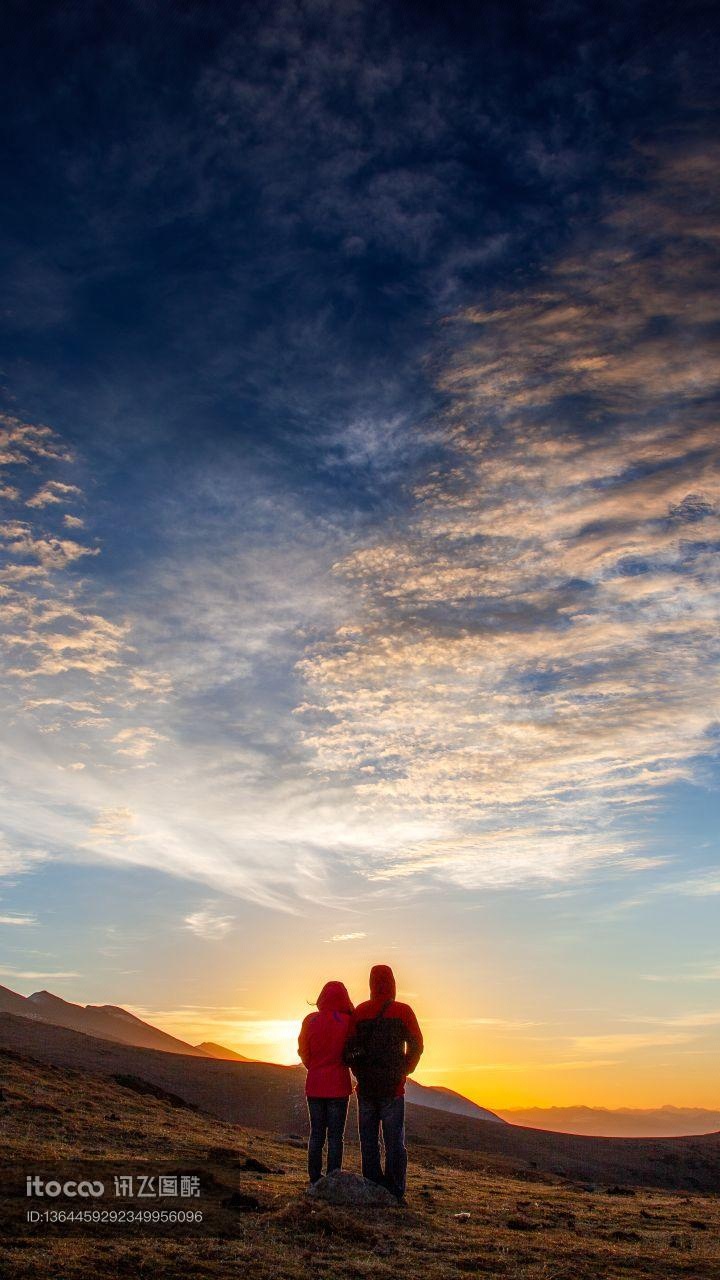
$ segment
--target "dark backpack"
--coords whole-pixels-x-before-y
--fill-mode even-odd
[[[398,1018],[385,1018],[385,1013],[392,1001],[387,1001],[375,1018],[363,1020],[357,1024],[355,1034],[344,1057],[357,1079],[359,1096],[370,1098],[393,1098],[406,1073],[406,1030],[403,1021]]]

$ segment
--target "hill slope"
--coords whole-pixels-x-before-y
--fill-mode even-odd
[[[141,1095],[104,1077],[47,1066],[0,1051],[0,1126],[0,1195],[3,1229],[0,1239],[0,1273],[16,1280],[77,1280],[158,1275],[165,1280],[221,1280],[246,1274],[256,1280],[389,1280],[402,1273],[437,1280],[470,1274],[500,1276],[507,1280],[658,1280],[659,1276],[715,1280],[719,1273],[720,1203],[716,1197],[648,1189],[623,1197],[598,1187],[578,1187],[550,1175],[503,1172],[502,1163],[469,1154],[460,1164],[454,1152],[412,1145],[407,1209],[370,1210],[333,1208],[305,1199],[305,1142],[244,1129]],[[26,1221],[25,1175],[42,1170],[46,1177],[101,1180],[107,1191],[91,1208],[145,1210],[201,1210],[203,1223],[64,1223],[42,1230]],[[200,1178],[198,1198],[114,1199],[113,1176],[120,1170],[132,1179],[136,1193],[140,1176],[188,1174]],[[76,1211],[79,1201],[58,1199],[53,1208]],[[345,1166],[357,1170],[357,1152],[350,1150]]]
[[[442,1086],[423,1086],[414,1081],[408,1081],[406,1092],[408,1100],[432,1109],[436,1109],[502,1124],[507,1122],[500,1116],[458,1093]]]
[[[195,1047],[208,1056],[226,1060],[246,1062],[251,1061],[251,1059],[215,1042],[203,1042]]]
[[[148,1048],[203,1057],[204,1053],[199,1049],[155,1027],[123,1009],[112,1005],[95,1006],[91,1005],[83,1006],[66,1001],[48,991],[44,990],[34,993],[25,999],[23,1015],[91,1035]]]
[[[304,1130],[306,1113],[303,1093],[304,1075],[302,1068],[195,1058],[126,1046],[5,1014],[0,1016],[0,1046],[33,1057],[41,1062],[114,1076],[135,1076],[155,1084],[220,1119],[285,1134]],[[457,1162],[480,1154],[509,1170],[529,1172],[537,1170],[588,1181],[714,1190],[720,1182],[720,1135],[680,1139],[605,1139],[551,1133],[471,1118],[408,1104],[408,1125],[414,1147],[452,1149]]]

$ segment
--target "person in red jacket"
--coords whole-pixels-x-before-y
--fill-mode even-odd
[[[423,1051],[423,1037],[412,1007],[396,1000],[396,984],[392,969],[385,965],[375,965],[370,972],[370,998],[356,1008],[345,1056],[357,1078],[358,1120],[363,1177],[387,1187],[401,1201],[405,1195],[407,1160],[404,1124],[404,1097],[406,1077],[415,1070]],[[379,1139],[381,1128],[385,1150],[385,1171],[382,1167]]]
[[[308,1145],[308,1173],[310,1182],[314,1184],[322,1175],[323,1150],[327,1138],[327,1173],[341,1169],[342,1165],[345,1127],[352,1084],[349,1070],[342,1058],[351,1027],[354,1009],[345,985],[337,980],[325,984],[317,1000],[317,1011],[307,1015],[302,1023],[298,1046],[299,1057],[307,1069],[306,1092],[310,1121],[310,1133]]]

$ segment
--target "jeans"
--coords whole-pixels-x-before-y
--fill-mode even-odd
[[[404,1096],[384,1099],[358,1098],[358,1120],[363,1176],[371,1181],[385,1186],[398,1197],[404,1196],[406,1186],[407,1152],[405,1146],[404,1113]],[[385,1172],[382,1168],[379,1141],[381,1128],[385,1151]]]
[[[307,1102],[310,1119],[310,1135],[308,1145],[308,1174],[311,1182],[316,1182],[322,1175],[323,1148],[327,1137],[327,1173],[341,1169],[343,1157],[343,1140],[349,1101],[348,1097],[325,1098],[321,1097],[308,1097]]]

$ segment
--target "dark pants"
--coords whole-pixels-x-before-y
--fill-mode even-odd
[[[358,1122],[362,1161],[362,1173],[365,1178],[385,1186],[398,1197],[404,1195],[406,1185],[407,1153],[405,1146],[404,1113],[404,1096],[382,1100],[358,1097]],[[382,1168],[379,1142],[381,1128],[385,1152],[385,1172]]]
[[[327,1139],[327,1173],[341,1169],[343,1157],[343,1140],[349,1101],[348,1097],[325,1098],[321,1097],[308,1097],[307,1102],[310,1119],[310,1135],[308,1145],[308,1172],[310,1181],[315,1183],[322,1175],[323,1150]]]

